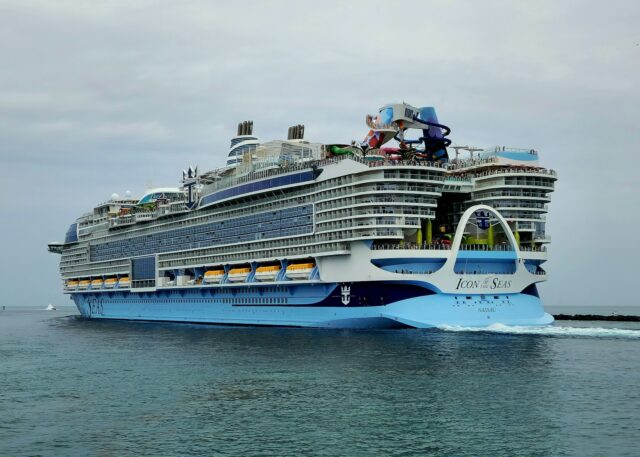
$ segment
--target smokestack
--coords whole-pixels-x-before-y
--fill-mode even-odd
[[[237,136],[252,135],[253,133],[253,121],[244,121],[238,124]]]
[[[304,125],[299,124],[294,126],[293,126],[288,129],[288,134],[287,139],[290,140],[299,140],[303,139],[304,135]]]

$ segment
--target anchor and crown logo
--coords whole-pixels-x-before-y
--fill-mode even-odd
[[[475,211],[476,220],[477,224],[478,227],[483,230],[487,230],[489,228],[490,224],[490,219],[489,212],[481,210],[477,210],[479,211]]]
[[[184,187],[187,191],[188,195],[187,207],[191,209],[195,206],[197,202],[195,198],[196,196],[194,191],[194,187],[198,184],[198,167],[189,166],[188,170],[183,170],[182,174],[182,178]]]
[[[342,303],[347,306],[350,302],[351,298],[350,292],[351,286],[344,284],[341,287],[341,297]]]

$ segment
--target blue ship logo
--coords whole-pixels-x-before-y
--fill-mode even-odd
[[[476,219],[477,225],[480,229],[485,230],[489,229],[490,224],[489,219],[489,213],[485,211],[480,210],[475,212]]]

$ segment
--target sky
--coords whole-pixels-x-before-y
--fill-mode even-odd
[[[639,255],[640,199],[640,3],[628,1],[383,1],[262,1],[112,1],[108,2],[0,0],[0,169],[1,304],[20,305],[70,304],[61,291],[57,255],[47,253],[48,241],[61,241],[70,223],[115,192],[141,195],[147,186],[177,186],[185,167],[197,164],[202,171],[222,165],[239,121],[254,120],[254,133],[264,140],[284,138],[290,125],[304,123],[307,140],[330,143],[362,139],[366,132],[365,115],[388,103],[404,101],[415,106],[435,106],[441,122],[451,127],[453,142],[484,147],[503,145],[538,149],[542,165],[557,170],[559,177],[548,217],[550,280],[539,288],[546,306],[619,306],[640,304],[636,286],[640,280]]]

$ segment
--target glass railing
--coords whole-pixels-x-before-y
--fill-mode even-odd
[[[393,243],[387,244],[375,244],[370,248],[373,250],[451,250],[451,244],[445,244],[433,243],[429,244],[425,243],[421,244],[415,243],[405,243],[401,244]],[[492,246],[481,244],[461,244],[459,250],[464,251],[480,251],[503,252],[513,251],[512,245],[496,245]],[[545,252],[545,247],[530,246],[520,246],[518,250],[528,252]]]

